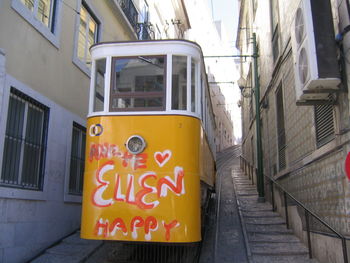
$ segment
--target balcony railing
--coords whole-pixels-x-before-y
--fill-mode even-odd
[[[143,22],[145,23],[138,23],[138,28],[137,33],[139,41],[140,40],[147,40],[154,39],[154,32],[152,26],[152,24],[147,22]]]
[[[138,17],[138,13],[136,8],[131,0],[118,0],[118,2],[125,15],[129,21],[136,33],[137,31],[137,25]]]

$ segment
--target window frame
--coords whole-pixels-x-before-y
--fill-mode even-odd
[[[123,92],[121,96],[119,95],[112,95],[111,91],[114,86],[115,82],[115,77],[111,74],[115,71],[113,70],[115,63],[115,61],[119,59],[132,59],[140,57],[138,56],[130,56],[126,57],[122,56],[115,56],[111,58],[111,67],[110,69],[111,75],[109,87],[108,112],[112,113],[121,112],[154,111],[166,111],[167,83],[167,55],[148,55],[141,57],[150,58],[163,58],[164,60],[163,88],[163,92],[148,92],[146,97],[144,92]],[[112,98],[151,98],[157,95],[162,94],[162,107],[144,107],[122,108],[118,108],[112,111]]]
[[[171,75],[171,105],[170,109],[173,111],[189,111],[190,107],[191,100],[190,97],[191,91],[189,91],[190,87],[191,68],[188,68],[191,66],[189,58],[190,57],[186,55],[182,55],[172,54]],[[177,64],[184,63],[186,66],[186,68],[181,68],[186,70],[185,77],[185,81],[181,84],[186,84],[181,86],[180,80],[178,80],[177,94],[174,94],[175,90],[174,81],[174,63],[179,63]],[[177,97],[178,101],[178,105],[174,104],[175,95]],[[173,57],[182,58],[180,62],[173,59],[175,58]],[[181,104],[180,101],[184,104],[180,109],[179,105]],[[182,96],[180,98],[180,94],[181,92]],[[179,74],[181,73],[179,72],[175,72]],[[174,107],[178,106],[178,108]]]
[[[280,49],[279,40],[280,42],[279,23],[280,19],[279,18],[279,11],[278,0],[270,0],[270,10],[271,14],[270,18],[271,22],[271,45],[273,61],[274,65],[277,61],[280,54]]]
[[[70,154],[69,170],[68,171],[69,174],[68,179],[68,193],[69,195],[78,196],[82,196],[83,186],[83,184],[84,183],[80,184],[80,179],[84,180],[84,165],[83,168],[83,174],[81,178],[79,174],[76,174],[72,175],[72,162],[75,157],[81,162],[84,164],[85,162],[85,157],[86,135],[86,127],[85,127],[74,121],[73,120],[71,132]],[[80,156],[73,156],[73,133],[74,129],[77,129],[79,133],[78,136],[79,136],[78,140],[78,155]],[[74,176],[76,180],[76,188],[79,188],[78,191],[71,191],[71,180],[72,176]],[[83,136],[85,133],[85,141],[83,141]],[[78,172],[81,172],[79,167],[77,168]],[[80,186],[81,184],[81,188],[80,190]],[[80,152],[81,155],[79,155]]]
[[[11,6],[18,14],[30,24],[44,37],[53,45],[57,48],[61,47],[59,41],[61,29],[62,5],[62,1],[58,0],[53,0],[52,17],[51,27],[46,26],[43,22],[39,20],[36,16],[38,12],[34,13],[35,9],[32,11],[19,0],[12,0]],[[33,0],[34,4],[41,0]]]
[[[39,108],[43,111],[42,130],[42,134],[40,139],[41,145],[39,156],[40,162],[39,160],[38,183],[37,187],[27,187],[20,182],[17,184],[10,184],[3,182],[0,183],[0,186],[6,188],[14,188],[20,190],[22,190],[42,192],[44,188],[45,170],[46,158],[47,144],[49,129],[49,122],[50,108],[36,99],[11,85],[9,89],[7,109],[6,116],[6,121],[4,129],[4,144],[1,148],[4,157],[7,128],[10,113],[9,108],[11,96],[15,96],[24,101],[25,105],[22,132],[21,136],[23,139],[20,146],[21,150],[20,155],[20,160],[18,166],[19,172],[17,180],[20,180],[22,176],[21,174],[23,170],[24,149],[27,138],[25,134],[26,132],[28,116],[28,108],[32,105]],[[4,168],[4,160],[5,159],[1,158],[1,164],[0,179],[2,176],[2,172]]]
[[[75,65],[83,72],[88,76],[90,77],[92,68],[92,62],[91,60],[91,65],[90,67],[83,61],[79,59],[78,54],[79,31],[80,25],[80,12],[77,12],[75,30],[73,50],[73,56],[72,60]],[[97,25],[95,40],[94,44],[98,43],[100,41],[101,37],[101,32],[103,32],[103,25],[101,16],[98,13],[95,9],[84,0],[79,0],[78,2],[77,0],[77,5],[76,10],[80,10],[82,6],[85,8],[90,17],[92,17],[95,21]],[[87,49],[87,52],[89,52],[89,49]]]
[[[277,163],[278,171],[280,171],[284,170],[288,167],[287,148],[286,124],[285,117],[285,102],[284,95],[283,84],[284,83],[280,82],[275,92],[276,114],[276,125],[277,143],[276,141],[277,147]],[[279,96],[283,100],[279,101]]]

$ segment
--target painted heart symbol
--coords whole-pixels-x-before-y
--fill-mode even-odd
[[[170,150],[166,150],[162,152],[155,152],[154,155],[155,160],[158,164],[161,168],[162,167],[168,162],[171,157],[172,154]]]

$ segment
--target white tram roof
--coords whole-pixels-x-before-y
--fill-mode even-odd
[[[162,55],[167,54],[173,54],[180,55],[191,56],[199,60],[203,57],[202,51],[200,46],[196,43],[191,41],[183,40],[149,40],[145,41],[133,41],[111,42],[102,42],[91,46],[90,51],[93,59],[95,59],[112,56],[122,56],[124,57],[133,56]]]

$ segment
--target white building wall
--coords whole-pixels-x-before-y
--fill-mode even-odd
[[[232,58],[205,58],[213,108],[216,119],[216,147],[218,152],[234,144],[235,139],[234,128],[232,122],[232,117],[236,112],[239,119],[239,112],[236,101],[239,99],[239,90],[237,86],[232,84],[217,83],[217,84],[210,82],[227,82],[232,81],[237,78],[236,68]],[[186,6],[190,18],[190,22],[192,27],[188,34],[189,39],[198,43],[202,48],[204,56],[221,55],[225,55],[232,54],[232,50],[226,37],[226,33],[220,21],[213,22],[208,5],[203,1],[187,1]],[[219,28],[222,32],[217,32]],[[227,135],[225,137],[225,130]]]

